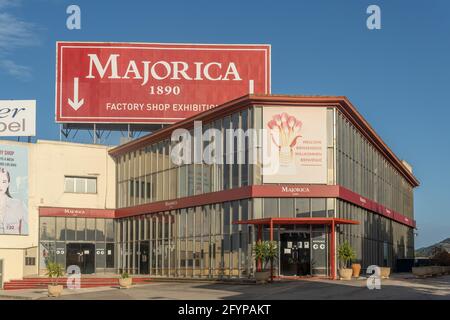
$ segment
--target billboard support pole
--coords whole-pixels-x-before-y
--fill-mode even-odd
[[[96,125],[94,122],[93,127],[93,132],[94,130],[93,135],[93,143],[96,144],[97,144],[97,134]]]

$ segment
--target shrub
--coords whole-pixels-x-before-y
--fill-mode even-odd
[[[258,241],[254,246],[253,250],[256,262],[261,261],[262,265],[262,269],[266,269],[265,268],[268,262],[274,263],[273,262],[273,260],[277,258],[278,252],[277,243],[274,241]]]
[[[57,285],[58,281],[58,279],[64,275],[64,267],[60,264],[54,262],[48,261],[47,264],[47,276],[52,279],[52,285]]]
[[[338,254],[339,260],[343,263],[345,268],[347,268],[349,266],[349,262],[350,262],[356,258],[356,256],[355,252],[351,246],[350,245],[348,241],[345,241],[338,249]]]

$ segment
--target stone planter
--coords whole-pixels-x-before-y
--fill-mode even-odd
[[[424,277],[428,276],[430,271],[429,271],[428,267],[412,267],[412,272],[414,276],[419,277]]]
[[[380,271],[381,275],[380,273],[382,279],[388,279],[390,275],[391,271],[391,268],[389,267],[380,267]]]
[[[440,269],[440,271],[441,275],[445,275],[446,273],[446,267],[445,266],[441,266]]]
[[[356,278],[358,278],[360,275],[361,268],[361,264],[357,263],[352,263],[352,269],[353,273],[352,276]]]
[[[270,271],[256,271],[255,273],[255,277],[256,283],[262,284],[267,283],[270,278]]]
[[[424,268],[425,271],[423,272],[425,272],[427,276],[432,276],[433,274],[433,268],[430,266],[425,266],[427,267],[422,267],[420,268]]]
[[[340,268],[339,271],[340,280],[351,280],[353,272],[353,270],[348,268]]]
[[[61,285],[48,285],[48,296],[51,297],[57,297],[61,296],[61,294],[63,290],[63,286]]]
[[[119,278],[119,284],[121,288],[130,288],[132,285],[132,278]]]
[[[433,276],[436,276],[440,275],[441,271],[441,268],[438,266],[431,266],[430,269],[431,267],[431,272]]]

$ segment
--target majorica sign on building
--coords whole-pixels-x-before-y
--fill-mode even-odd
[[[76,122],[105,123],[173,123],[249,93],[270,94],[270,45],[216,45],[194,44],[162,44],[57,42],[56,103],[56,121],[62,123]]]
[[[36,100],[0,100],[0,136],[35,136],[36,132],[35,120],[36,116]]]

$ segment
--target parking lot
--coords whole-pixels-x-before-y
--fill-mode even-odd
[[[286,300],[298,300],[317,299],[324,300],[343,299],[347,300],[370,299],[402,299],[406,300],[413,299],[429,300],[440,299],[450,299],[450,275],[424,279],[417,279],[410,277],[395,277],[381,282],[381,289],[367,289],[366,280],[335,281],[320,279],[285,281],[262,285],[248,284],[231,284],[204,282],[156,282],[144,285],[135,286],[129,289],[108,288],[82,289],[73,291],[65,290],[63,296],[56,299],[66,300],[139,300],[172,299],[182,300],[186,299],[195,300],[213,299],[236,300],[242,299],[259,300],[269,299]],[[25,290],[20,292],[10,291],[0,291],[0,299],[29,299],[55,299],[46,297],[46,290]]]

